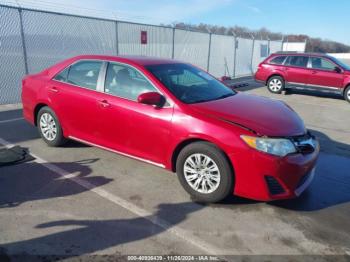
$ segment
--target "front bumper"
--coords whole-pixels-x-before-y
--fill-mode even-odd
[[[319,153],[319,144],[315,139],[315,148],[313,152],[305,154],[299,153],[288,155],[282,158],[259,152],[253,149],[247,149],[242,152],[229,155],[233,164],[235,173],[235,183],[234,194],[240,196],[262,201],[269,201],[273,200],[294,198],[302,194],[311,183],[314,177],[316,163]]]

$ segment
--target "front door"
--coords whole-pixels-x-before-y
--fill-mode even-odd
[[[145,92],[159,92],[151,82],[138,70],[130,66],[123,64],[110,62],[108,66],[105,81],[105,106],[99,108],[100,114],[99,133],[103,146],[131,155],[147,160],[158,163],[164,163],[166,155],[165,155],[171,130],[173,108],[168,104],[161,108],[156,108],[152,106],[138,103],[136,97]]]
[[[334,63],[327,59],[318,57],[310,57],[311,62],[310,65],[312,69],[312,72],[308,79],[308,85],[321,88],[336,90],[341,88],[343,83],[344,76],[342,72],[335,71],[337,66]]]

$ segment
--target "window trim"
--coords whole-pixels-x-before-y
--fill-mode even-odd
[[[101,80],[102,75],[101,74],[103,70],[103,66],[104,66],[105,62],[104,60],[96,59],[81,59],[77,60],[65,67],[57,73],[51,78],[52,81],[56,81],[57,82],[66,84],[77,87],[92,91],[99,92],[104,92],[102,91],[101,90]],[[69,74],[71,67],[72,66],[80,62],[84,62],[85,61],[90,62],[88,61],[97,62],[101,62],[101,66],[99,72],[98,79],[97,77],[96,89],[93,89],[86,87],[74,84],[67,82]],[[68,67],[68,72],[66,81],[62,81],[55,79],[56,76],[62,72],[67,69]]]

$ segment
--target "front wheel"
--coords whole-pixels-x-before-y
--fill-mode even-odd
[[[282,77],[278,76],[273,76],[268,80],[267,85],[268,90],[272,93],[279,94],[284,90],[285,86],[284,79]]]
[[[62,128],[55,113],[49,107],[45,106],[39,110],[37,117],[37,126],[40,134],[43,140],[50,146],[55,147],[63,145],[67,140],[64,138]]]
[[[349,102],[350,104],[350,84],[346,89],[344,93],[344,96],[345,100]]]
[[[217,202],[223,199],[233,192],[233,171],[224,153],[213,144],[205,142],[195,142],[185,147],[179,154],[176,165],[177,174],[180,182],[186,191],[193,197],[195,201],[209,203]]]

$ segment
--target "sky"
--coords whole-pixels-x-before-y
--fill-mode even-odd
[[[62,0],[58,1],[52,0],[0,0],[4,4],[13,2],[23,6],[47,9],[96,16],[104,16],[117,19],[152,24],[170,24],[174,22],[182,22],[194,24],[203,23],[216,25],[231,26],[237,25],[246,27],[250,29],[258,29],[264,27],[274,32],[280,32],[284,34],[307,34],[311,36],[336,41],[350,45],[350,38],[348,20],[350,9],[350,0],[232,0]]]

